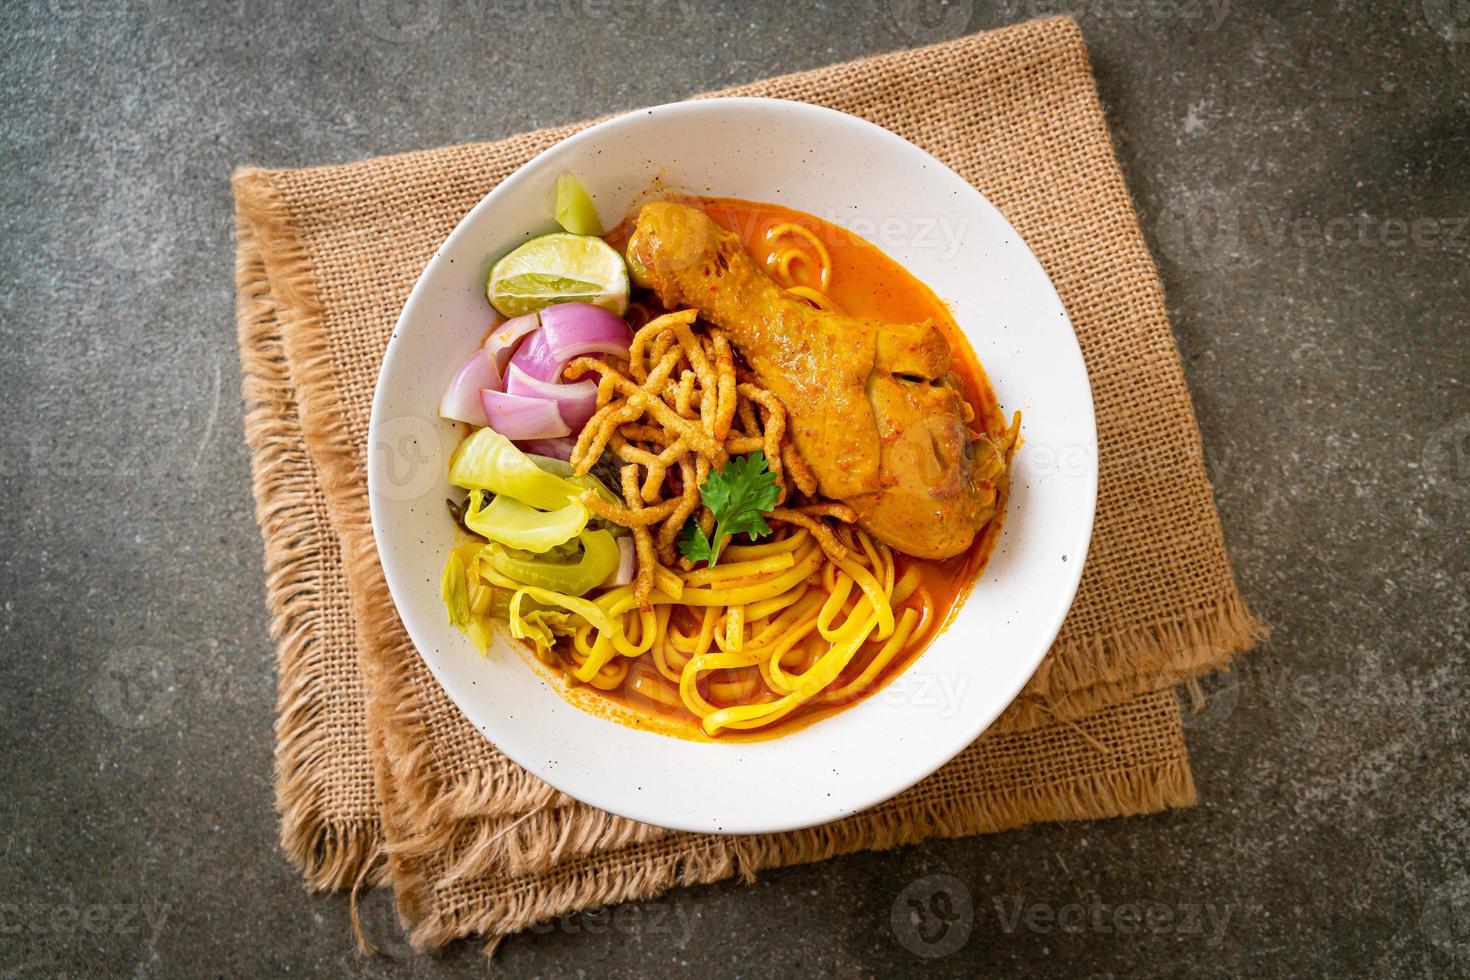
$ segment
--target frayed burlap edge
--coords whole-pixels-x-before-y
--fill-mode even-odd
[[[266,533],[269,600],[277,616],[279,684],[277,732],[277,808],[282,815],[282,846],[313,890],[352,888],[355,907],[358,888],[379,883],[397,865],[383,849],[384,820],[404,831],[438,810],[435,794],[395,792],[405,786],[422,787],[430,745],[415,713],[419,700],[406,672],[417,655],[407,641],[390,602],[372,603],[367,596],[387,594],[371,534],[369,507],[364,495],[331,493],[332,488],[355,480],[352,441],[333,405],[315,397],[335,375],[330,352],[320,329],[321,308],[309,253],[293,227],[289,208],[266,172],[242,168],[233,179],[240,239],[237,286],[241,299],[239,329],[248,404],[246,431],[256,475],[257,517]],[[300,533],[279,525],[305,504],[280,488],[282,458],[292,451],[297,468],[310,466],[304,451],[309,446],[341,549],[359,637],[400,637],[401,656],[372,656],[372,643],[357,643],[364,686],[373,691],[404,691],[405,697],[366,697],[376,789],[384,805],[377,821],[330,822],[322,813],[322,766],[314,764],[322,748],[312,644],[320,641],[310,582],[321,557],[292,545]],[[518,767],[508,767],[509,799],[522,808],[571,800]],[[473,793],[476,801],[507,790],[506,782],[488,782],[484,792]],[[372,949],[353,912],[353,924],[360,950]],[[413,916],[411,903],[400,908],[407,921]]]
[[[1003,831],[1039,821],[1072,821],[1143,815],[1195,804],[1197,793],[1181,737],[1174,758],[1145,766],[979,797],[951,796],[919,807],[903,798],[842,821],[784,834],[728,838],[686,834],[678,847],[663,839],[641,841],[569,859],[510,878],[494,900],[468,908],[435,908],[423,862],[396,859],[394,880],[405,919],[417,922],[409,936],[415,947],[426,951],[467,935],[483,936],[487,955],[507,936],[565,914],[605,904],[652,899],[672,887],[711,883],[737,875],[750,883],[760,871],[820,861],[861,850],[883,850],[936,837],[958,837]],[[460,835],[476,835],[477,829],[461,824],[455,828]],[[1177,712],[1172,693],[1158,693]],[[598,819],[620,820],[600,813]],[[434,879],[442,887],[448,879]],[[397,857],[397,844],[389,849]]]
[[[652,842],[672,836],[671,832],[583,806],[558,807],[553,800],[547,800],[519,815],[489,816],[471,813],[426,824],[408,821],[389,837],[391,853],[407,866],[433,859],[439,862],[434,881],[441,886],[487,874],[515,876],[543,873],[560,862],[604,850]],[[1056,798],[1033,788],[1030,805],[1019,809],[1003,800],[965,824],[971,833],[990,832],[1037,820],[1052,819],[1042,801],[1056,802]],[[1177,719],[1177,705],[1170,681],[1113,703],[1111,709],[1129,708],[1127,702],[1150,695],[1169,706],[1167,710]],[[1109,751],[1087,732],[1088,721],[1096,721],[1096,713],[1080,720],[1055,719],[1050,723],[1063,725],[1081,740],[1104,752]],[[898,798],[849,821],[873,816],[881,822],[889,809],[912,809],[912,802]],[[1082,802],[1072,800],[1059,819],[1077,819],[1097,796],[1084,794]],[[1192,782],[1188,793],[1168,795],[1169,805],[1185,805],[1193,800]],[[943,827],[955,822],[940,811],[929,823]],[[1150,812],[1165,805],[1149,797],[1138,812]],[[1071,791],[1072,782],[1060,781],[1046,792]],[[1002,737],[1010,733],[991,727],[982,738]],[[1185,760],[1181,740],[1179,762]]]
[[[395,800],[382,808],[381,821],[396,815],[395,827],[413,826],[421,808],[408,803],[422,798],[402,792],[405,786],[421,787],[422,753],[430,747],[421,730],[405,728],[406,704],[419,704],[416,695],[393,696],[408,677],[385,678],[387,672],[407,670],[418,656],[403,630],[391,601],[372,601],[388,595],[371,530],[368,496],[351,490],[364,486],[351,435],[330,392],[337,370],[321,326],[322,310],[308,249],[294,228],[289,207],[267,172],[246,168],[235,172],[233,185],[242,226],[247,226],[274,304],[275,338],[282,348],[282,369],[289,360],[289,379],[299,421],[298,437],[310,454],[332,527],[336,529],[351,601],[359,666],[365,689],[381,695],[366,697],[368,737],[377,741],[370,753],[379,800]],[[314,827],[312,774],[305,764],[316,737],[310,692],[312,677],[301,647],[281,650],[282,689],[291,691],[293,712],[281,711],[279,740],[293,747],[282,768],[290,767],[277,786],[278,806],[284,814],[302,817],[305,829]],[[391,866],[373,866],[385,855],[381,822],[372,838],[361,842],[327,869],[299,844],[287,851],[306,873],[336,888],[356,888],[383,880]],[[537,801],[561,795],[518,767],[510,767],[521,796]],[[254,332],[241,340],[258,346],[265,338]],[[393,650],[379,650],[387,636],[398,638]],[[353,917],[360,948],[370,946]]]
[[[1002,714],[992,727],[1002,731],[1023,731],[1058,720],[1076,720],[1135,695],[1187,683],[1204,674],[1226,670],[1238,656],[1265,640],[1270,630],[1250,613],[1242,597],[1232,588],[1231,593],[1176,622],[1151,625],[1081,644],[1066,643],[1067,655],[1057,655],[1060,645],[1048,654],[1020,696]],[[1101,672],[1117,669],[1119,674],[1106,680],[1082,677],[1071,667],[1087,657],[1095,657]]]
[[[310,485],[309,469],[295,408],[295,395],[280,335],[278,302],[305,278],[301,270],[268,269],[264,255],[291,256],[304,265],[305,253],[258,220],[271,210],[263,204],[263,181],[237,186],[237,332],[241,354],[245,436],[250,452],[257,521],[262,529],[272,634],[278,643],[278,679],[275,768],[276,807],[281,815],[281,846],[311,890],[338,890],[353,884],[382,851],[380,823],[375,818],[334,819],[325,812],[323,780],[328,769],[320,765],[321,739],[315,645],[320,642],[318,597],[323,556],[310,539],[310,502],[299,488]],[[274,235],[270,249],[260,248],[260,234]]]

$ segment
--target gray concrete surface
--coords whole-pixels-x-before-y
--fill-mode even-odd
[[[508,975],[1220,974],[1405,976],[1470,974],[1470,721],[1467,717],[1467,520],[1470,516],[1470,226],[1470,9],[1454,0],[1250,5],[1229,0],[1009,0],[1005,3],[698,3],[683,0],[561,0],[333,0],[324,4],[50,0],[0,12],[0,255],[0,530],[0,741],[0,973],[7,975],[481,975],[480,951],[464,943],[432,959],[409,957],[381,897],[368,902],[368,928],[392,956],[364,962],[353,955],[343,898],[308,896],[277,847],[270,788],[273,675],[241,420],[233,329],[229,171],[241,162],[297,166],[502,135],[1068,9],[1082,22],[1125,171],[1159,260],[1235,565],[1247,598],[1277,632],[1190,725],[1200,806],[1166,815],[934,843],[766,874],[759,882],[688,889],[608,915],[576,917],[507,942],[495,962]],[[925,936],[891,923],[914,900],[930,915]]]

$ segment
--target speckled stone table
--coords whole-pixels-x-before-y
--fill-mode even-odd
[[[1425,975],[1470,972],[1470,657],[1470,9],[1451,0],[1258,6],[1215,0],[696,4],[693,0],[338,0],[322,4],[49,0],[0,11],[0,255],[0,541],[1,798],[0,975],[483,975],[479,949],[463,944],[431,959],[409,954],[383,896],[368,899],[365,925],[389,956],[365,962],[353,954],[344,898],[308,896],[277,847],[271,792],[273,675],[233,344],[230,170],[235,164],[305,165],[503,135],[1057,12],[1073,13],[1086,33],[1122,163],[1160,265],[1241,590],[1276,634],[1188,723],[1201,805],[1158,817],[1026,830],[853,857],[568,919],[506,942],[495,961],[508,975],[1087,974]],[[906,925],[912,902],[929,911],[924,932]]]

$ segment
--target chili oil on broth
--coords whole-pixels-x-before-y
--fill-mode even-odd
[[[812,233],[830,257],[830,279],[825,290],[817,280],[818,262],[796,258],[789,263],[790,281],[821,292],[846,314],[884,322],[911,322],[931,319],[941,328],[952,349],[952,369],[962,381],[965,397],[975,412],[973,427],[997,438],[1007,427],[982,365],[945,304],[930,289],[873,244],[828,221],[779,205],[726,198],[683,198],[740,238],[747,252],[770,273],[790,248],[813,251],[802,235],[770,233],[784,225],[796,225]],[[1005,512],[1003,505],[964,553],[945,560],[917,559],[894,550],[895,581],[911,567],[918,571],[921,589],[927,591],[933,612],[919,622],[908,642],[867,688],[838,703],[819,704],[820,695],[772,724],[752,730],[728,729],[713,737],[704,731],[699,717],[682,705],[677,684],[661,675],[650,656],[636,657],[621,685],[606,691],[578,681],[559,665],[567,662],[558,645],[556,665],[540,660],[531,644],[503,635],[567,702],[583,711],[634,728],[697,741],[741,742],[770,740],[818,722],[874,695],[912,664],[936,635],[948,625],[980,575],[1001,531]],[[761,689],[758,677],[750,684],[728,679],[702,682],[705,698],[720,706],[750,702],[740,695]],[[870,639],[828,688],[838,689],[861,675],[883,643]],[[694,610],[675,605],[674,619],[685,633],[698,629]],[[626,244],[628,228],[624,223],[604,237],[621,251]],[[919,590],[894,611],[920,606]],[[656,310],[658,300],[635,292],[635,299]]]

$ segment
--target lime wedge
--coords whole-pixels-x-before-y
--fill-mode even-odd
[[[537,237],[521,245],[495,263],[489,275],[486,291],[491,305],[502,315],[514,317],[562,302],[587,302],[607,309],[620,316],[628,310],[629,282],[625,263],[617,251],[599,238],[560,232]]]

